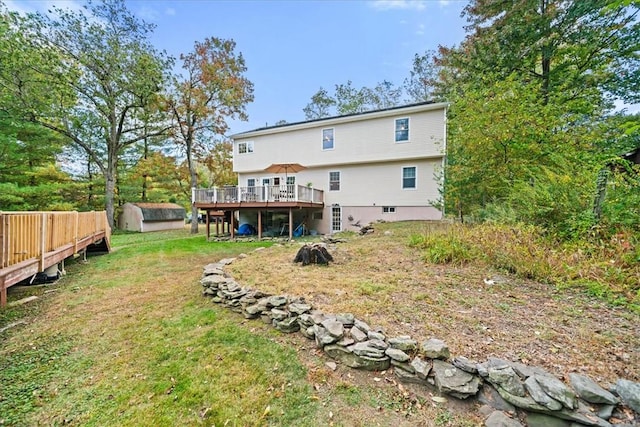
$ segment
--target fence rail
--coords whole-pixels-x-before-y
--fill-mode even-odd
[[[193,203],[214,203],[218,204],[244,202],[300,202],[323,203],[323,191],[318,189],[297,185],[290,184],[286,185],[254,186],[247,187],[231,186],[226,187],[203,189],[194,189],[193,194]]]
[[[88,246],[104,239],[108,250],[111,231],[107,221],[106,212],[77,212],[0,212],[0,305],[4,305],[6,301],[6,289],[14,284],[39,272],[84,249]]]

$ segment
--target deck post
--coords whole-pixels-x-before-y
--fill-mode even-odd
[[[7,288],[5,285],[5,279],[4,277],[0,277],[0,307],[5,307],[7,303]]]
[[[262,211],[260,210],[258,210],[258,217],[257,221],[258,233],[258,239],[262,239]]]
[[[206,213],[206,231],[207,241],[209,240],[210,236],[210,212],[207,208]]]
[[[292,209],[290,206],[289,211],[289,240],[292,240],[293,236],[293,216]]]
[[[235,211],[233,210],[231,210],[230,227],[230,235],[231,239],[234,239],[235,237]]]

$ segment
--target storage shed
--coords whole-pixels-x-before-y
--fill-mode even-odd
[[[184,223],[186,211],[183,207],[172,203],[127,203],[122,206],[122,210],[118,220],[118,227],[123,230],[143,232],[156,231],[174,229],[180,229],[184,227]]]

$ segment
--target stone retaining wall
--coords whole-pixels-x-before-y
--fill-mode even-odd
[[[445,342],[438,339],[431,339],[420,343],[409,336],[387,337],[383,331],[372,327],[348,313],[328,314],[316,310],[302,298],[283,295],[272,295],[240,285],[224,271],[224,266],[235,260],[230,258],[205,266],[201,281],[204,295],[249,319],[259,319],[284,333],[298,332],[308,339],[315,340],[316,346],[336,361],[351,368],[374,371],[393,369],[394,374],[402,381],[436,388],[442,394],[461,399],[475,399],[484,406],[480,409],[486,416],[485,427],[548,427],[610,426],[629,427],[640,425],[640,384],[621,379],[608,391],[586,376],[570,373],[568,384],[540,368],[495,358],[478,364],[461,356],[452,357]]]

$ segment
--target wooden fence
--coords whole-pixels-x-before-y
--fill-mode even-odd
[[[0,212],[0,306],[5,306],[7,288],[46,269],[83,250],[92,244],[103,243],[103,247],[108,251],[110,240],[110,228],[107,221],[106,212]]]

